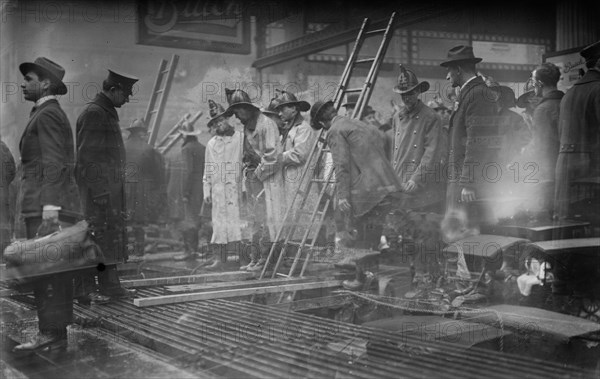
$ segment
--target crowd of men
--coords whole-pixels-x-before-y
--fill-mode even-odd
[[[359,119],[339,115],[332,101],[318,100],[312,105],[283,90],[262,109],[242,90],[226,90],[227,108],[210,99],[208,127],[212,136],[206,147],[197,140],[201,131],[191,123],[183,123],[179,131],[184,136],[177,170],[167,169],[163,156],[147,143],[147,127],[140,118],[124,129],[130,134],[124,142],[116,109],[127,103],[136,77],[110,70],[96,98],[86,105],[77,120],[75,138],[57,97],[66,94],[63,67],[44,57],[20,65],[24,98],[34,103],[19,145],[21,159],[20,210],[25,222],[27,238],[35,238],[45,224],[71,225],[84,216],[94,228],[94,238],[104,254],[105,264],[93,274],[63,274],[44,277],[32,283],[38,311],[40,334],[14,348],[19,352],[66,346],[66,325],[71,321],[73,298],[83,304],[101,304],[133,293],[121,286],[116,265],[145,252],[145,225],[158,221],[161,208],[183,213],[173,219],[183,241],[184,251],[177,260],[199,259],[199,231],[210,211],[209,270],[221,269],[232,251],[240,253],[240,269],[257,272],[269,264],[267,258],[298,190],[305,170],[308,178],[325,174],[323,162],[308,162],[310,151],[317,142],[328,144],[336,182],[330,214],[335,223],[335,245],[351,247],[357,245],[357,233],[368,219],[398,208],[446,214],[446,242],[454,241],[484,223],[494,222],[494,201],[505,195],[504,176],[491,173],[522,161],[536,162],[538,177],[533,188],[538,213],[560,219],[572,216],[571,201],[574,181],[600,176],[600,41],[580,51],[588,70],[566,95],[557,89],[561,71],[551,63],[542,63],[531,73],[532,90],[516,99],[513,90],[479,74],[472,46],[458,46],[450,50],[443,64],[457,100],[449,109],[440,101],[425,105],[420,98],[431,86],[402,65],[394,91],[401,101],[389,122],[379,122],[373,109],[367,106]],[[7,185],[15,176],[15,164],[9,150],[2,144],[2,250],[9,241]],[[387,236],[363,235],[363,245],[377,249]],[[356,280],[343,283],[348,289],[360,289],[362,278],[357,274]],[[343,105],[351,115],[357,100],[349,96]],[[237,131],[228,121],[233,115],[243,124],[243,131]],[[316,206],[318,186],[306,198]],[[128,249],[127,225],[134,238],[133,248]],[[326,141],[318,140],[320,129],[327,129]],[[525,109],[523,116],[510,109],[517,105]]]

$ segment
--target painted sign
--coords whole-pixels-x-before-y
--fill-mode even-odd
[[[211,1],[195,0],[141,0],[138,5],[138,43],[143,44],[186,49],[242,54],[247,54],[251,53],[249,15],[242,1],[228,0],[215,0]]]

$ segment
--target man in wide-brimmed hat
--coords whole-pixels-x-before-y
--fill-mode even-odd
[[[58,101],[58,95],[63,95],[68,92],[63,80],[65,71],[63,67],[48,58],[41,57],[32,62],[22,63],[19,68],[25,80],[21,85],[25,99],[34,103],[19,144],[19,148],[23,173],[19,195],[21,214],[25,222],[27,239],[36,238],[39,230],[48,229],[48,224],[74,224],[79,216],[80,205],[77,188],[72,174],[75,161],[73,146],[74,142],[72,130],[66,115]],[[67,325],[72,322],[73,305],[72,290],[72,276],[69,272],[46,277],[33,283],[33,290],[37,311],[39,332],[29,341],[24,341],[14,348],[14,352],[30,352],[45,348],[66,347],[67,341]]]
[[[228,252],[237,252],[240,256],[240,264],[246,258],[241,254],[242,250],[240,244],[243,238],[243,220],[245,216],[242,211],[242,173],[243,133],[235,131],[228,121],[229,116],[223,107],[212,100],[209,100],[209,106],[210,118],[208,122],[209,126],[215,129],[215,135],[207,142],[204,177],[204,202],[211,205],[212,234],[210,248],[213,258],[213,263],[205,268],[211,270],[221,269],[227,262]]]
[[[127,161],[125,168],[127,172],[125,185],[126,203],[128,214],[128,219],[135,242],[132,256],[129,261],[139,260],[143,256],[145,247],[145,232],[143,227],[150,223],[156,223],[166,204],[166,178],[164,158],[157,150],[148,144],[148,131],[147,126],[143,119],[134,119],[129,126],[125,129],[129,134],[124,144]]]
[[[85,106],[76,123],[77,157],[77,178],[84,212],[86,216],[93,221],[97,231],[97,241],[106,259],[106,269],[97,273],[100,293],[95,292],[95,282],[93,277],[87,276],[77,282],[75,295],[81,303],[97,302],[101,303],[113,298],[130,296],[135,292],[121,286],[116,264],[126,261],[128,256],[126,226],[125,172],[126,154],[118,116],[116,108],[119,108],[128,102],[133,93],[133,86],[139,79],[135,77],[109,68],[108,75],[102,84],[102,89],[92,101]]]
[[[415,198],[409,206],[416,208],[434,207],[437,202],[439,206],[441,175],[434,174],[441,171],[440,163],[443,147],[440,143],[441,139],[441,119],[433,110],[425,105],[419,98],[422,93],[427,91],[431,85],[426,81],[419,81],[413,72],[400,65],[400,71],[394,91],[400,95],[404,106],[403,110],[394,114],[392,124],[392,128],[389,132],[393,137],[392,164],[405,192],[414,194]]]
[[[281,91],[278,97],[279,103],[276,108],[279,112],[281,118],[285,125],[287,132],[282,140],[283,148],[282,163],[285,195],[287,208],[292,207],[295,195],[301,184],[302,173],[307,166],[312,170],[305,176],[305,180],[309,180],[314,174],[315,163],[311,164],[307,162],[311,149],[314,145],[319,133],[316,129],[311,128],[308,122],[301,113],[310,110],[310,104],[302,100],[298,100],[294,94],[286,91]],[[317,186],[311,186],[311,192],[308,196],[305,206],[309,209],[314,209],[315,202],[318,196]],[[308,222],[309,218],[300,216],[300,222]],[[294,205],[297,208],[300,203],[300,195]],[[304,232],[304,228],[300,227],[297,230],[300,235]]]
[[[483,79],[477,75],[476,63],[481,62],[481,58],[475,57],[471,46],[460,45],[449,50],[446,61],[442,62],[441,66],[447,69],[447,78],[453,87],[460,88],[457,107],[450,120],[449,132],[448,181],[446,200],[446,206],[447,210],[454,208],[465,208],[473,225],[478,225],[482,221],[490,221],[492,217],[489,200],[495,197],[494,190],[499,189],[494,187],[494,181],[488,179],[485,169],[491,165],[497,164],[497,158],[500,147],[495,114],[498,97],[496,93],[486,85]]]
[[[279,112],[277,109],[277,105],[279,105],[279,100],[277,97],[273,97],[266,108],[261,109],[262,113],[275,122],[282,137],[283,140],[286,133],[287,135],[287,130],[285,129],[285,125],[283,121],[280,116]]]
[[[367,221],[373,217],[382,219],[392,205],[403,203],[400,198],[401,185],[390,162],[384,154],[384,143],[379,130],[359,120],[337,115],[337,111],[331,101],[317,101],[311,108],[311,126],[318,130],[323,128],[327,130],[327,144],[331,149],[337,182],[336,186],[337,204],[335,204],[336,212],[340,215],[336,218],[337,242],[346,247],[355,247],[357,236],[365,230]],[[354,281],[344,281],[344,288],[354,290],[362,288],[364,281],[364,273],[358,265]],[[361,236],[368,248],[377,248],[380,239],[376,232]]]
[[[184,246],[184,250],[183,254],[174,256],[174,260],[193,260],[198,257],[199,241],[199,231],[202,225],[202,220],[200,215],[203,199],[203,179],[205,164],[205,146],[198,141],[198,137],[202,132],[200,129],[195,127],[193,123],[184,121],[178,130],[184,137],[181,149],[181,160],[182,164],[180,196],[176,199],[183,209],[184,220],[180,225]]]
[[[253,201],[264,202],[266,209],[266,217],[262,217],[261,212],[255,212],[256,222],[256,227],[253,239],[253,254],[251,263],[247,266],[241,268],[251,271],[258,271],[262,270],[271,247],[282,225],[285,212],[285,201],[283,179],[281,172],[282,160],[282,147],[277,126],[273,121],[263,114],[257,106],[252,103],[248,94],[242,90],[226,90],[229,106],[226,114],[234,114],[244,126],[244,159],[246,186]],[[255,203],[259,209],[261,203]],[[261,229],[260,225],[267,225]]]
[[[587,72],[567,91],[560,104],[559,133],[560,144],[556,170],[555,211],[559,218],[567,218],[576,213],[588,212],[593,209],[598,210],[598,196],[593,199],[591,204],[585,201],[584,209],[574,209],[572,205],[578,187],[573,185],[577,180],[600,177],[600,113],[600,40],[582,49],[580,54],[586,62]]]

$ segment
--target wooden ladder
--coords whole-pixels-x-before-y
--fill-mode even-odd
[[[332,196],[325,196],[326,193],[335,193],[335,183],[333,166],[322,178],[314,178],[314,168],[319,166],[324,160],[324,154],[330,151],[326,145],[326,131],[322,129],[318,138],[313,145],[301,176],[300,186],[295,194],[292,202],[286,211],[283,224],[274,241],[283,241],[283,243],[273,243],[266,262],[271,262],[272,258],[277,255],[277,260],[271,274],[271,278],[278,276],[292,279],[299,264],[302,260],[302,264],[298,277],[303,277],[325,218],[326,213],[332,200]],[[351,116],[354,119],[359,119],[369,100],[388,46],[393,34],[393,29],[396,16],[395,11],[390,17],[385,28],[369,30],[370,20],[365,18],[359,31],[352,50],[340,80],[333,102],[335,109],[339,109],[345,95],[349,93],[360,93],[356,106]],[[380,46],[375,56],[362,59],[357,59],[365,39],[374,35],[382,35]],[[362,87],[356,88],[347,88],[355,66],[370,64],[370,68]],[[306,203],[313,184],[321,185],[314,210]],[[294,259],[287,274],[277,273],[288,251],[293,253]],[[310,220],[304,231],[300,240],[294,240],[299,222],[302,216],[309,216]],[[297,291],[281,291],[278,304],[284,299],[287,293],[291,293],[290,297],[293,301]],[[268,263],[264,265],[259,278],[263,279],[267,272]],[[310,176],[309,180],[305,179]]]
[[[167,61],[162,59],[159,66],[158,74],[155,81],[151,97],[144,117],[144,121],[149,128],[149,138],[148,142],[152,147],[155,144],[162,119],[164,109],[170,90],[172,82],[179,59],[179,55],[173,54],[170,62],[167,66]]]
[[[161,154],[165,155],[183,136],[180,132],[180,127],[186,122],[192,125],[202,116],[203,112],[199,110],[192,118],[191,114],[187,113],[166,133],[156,145],[155,147]]]

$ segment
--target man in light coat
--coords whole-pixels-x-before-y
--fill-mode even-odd
[[[241,217],[242,203],[242,170],[243,134],[234,130],[233,126],[229,125],[224,107],[209,99],[210,117],[208,127],[215,129],[215,136],[210,139],[206,147],[205,167],[203,180],[204,190],[204,202],[212,206],[212,220],[213,232],[211,240],[214,263],[205,268],[211,270],[221,269],[227,261],[227,255],[229,251],[241,252],[241,246],[243,222]],[[240,262],[244,259],[240,255]]]
[[[441,155],[445,148],[442,144],[442,135],[441,120],[434,110],[428,107],[419,99],[419,95],[429,89],[429,82],[419,82],[415,74],[400,64],[400,73],[394,91],[400,95],[405,106],[400,112],[396,112],[392,118],[392,129],[387,132],[393,135],[392,164],[399,178],[405,192],[413,194],[414,198],[407,204],[410,209],[426,209],[437,210],[441,205],[441,191],[444,178],[440,167]]]
[[[253,201],[263,201],[266,209],[265,217],[259,214],[255,215],[257,221],[253,241],[256,252],[249,266],[241,268],[251,271],[261,271],[266,263],[266,259],[282,225],[285,209],[285,199],[283,181],[283,177],[281,173],[282,149],[279,133],[276,123],[263,114],[252,102],[248,94],[241,90],[226,90],[229,106],[226,114],[234,114],[244,126],[244,163],[246,174],[246,185]],[[259,240],[263,243],[258,244]]]

